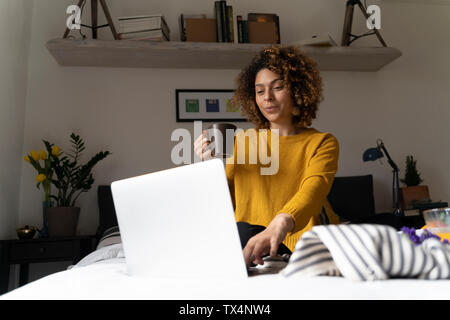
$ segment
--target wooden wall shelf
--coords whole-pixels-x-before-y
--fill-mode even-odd
[[[266,45],[262,44],[210,43],[178,42],[173,41],[167,42],[123,40],[92,40],[54,39],[47,42],[46,47],[61,66],[117,67],[130,68],[170,68],[193,69],[240,69],[250,62],[251,58]],[[375,72],[402,55],[398,49],[386,47],[320,47],[304,46],[301,50],[317,62],[320,70],[327,71],[354,71]]]

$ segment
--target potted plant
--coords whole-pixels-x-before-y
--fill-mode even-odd
[[[406,164],[405,175],[401,182],[407,186],[400,188],[400,192],[402,203],[402,207],[404,210],[413,209],[413,204],[416,202],[429,202],[430,200],[428,186],[424,185],[420,185],[423,181],[417,169],[416,161],[411,154],[406,157]]]
[[[57,195],[50,195],[50,198],[55,200],[55,206],[47,209],[48,230],[50,236],[70,236],[75,235],[80,211],[80,208],[76,206],[76,202],[81,194],[90,190],[94,181],[93,175],[91,172],[94,166],[100,161],[104,159],[111,154],[109,151],[101,151],[96,154],[85,164],[79,164],[82,153],[85,149],[84,142],[80,136],[72,133],[70,139],[72,146],[71,154],[58,149],[57,152],[51,152],[50,162],[56,178],[51,180],[52,184],[56,187]],[[55,146],[47,141],[44,140],[47,150],[53,150]]]

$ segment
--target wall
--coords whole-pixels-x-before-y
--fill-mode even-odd
[[[418,161],[418,166],[434,200],[448,200],[449,194],[450,175],[446,170],[446,149],[441,150],[443,145],[448,145],[445,119],[449,112],[444,103],[449,94],[444,88],[449,84],[447,73],[449,66],[444,55],[448,50],[449,42],[432,40],[444,35],[450,6],[397,2],[379,1],[382,11],[382,34],[387,44],[402,50],[403,56],[376,73],[323,72],[325,96],[318,118],[314,125],[319,129],[333,132],[341,143],[341,152],[338,175],[374,173],[377,211],[391,210],[391,170],[387,163],[363,163],[360,158],[364,150],[375,145],[377,138],[382,138],[395,161],[403,171],[406,154],[413,154]],[[79,133],[86,141],[86,159],[99,150],[110,150],[114,154],[95,168],[96,185],[135,175],[171,167],[170,151],[174,144],[170,142],[170,134],[177,126],[192,129],[192,124],[176,124],[174,112],[174,88],[231,88],[238,70],[112,69],[59,67],[43,45],[48,39],[60,37],[64,29],[66,7],[71,1],[40,0],[36,4],[33,16],[28,99],[25,133],[24,153],[33,148],[39,148],[43,137],[67,149],[69,136],[72,131]],[[343,4],[336,1],[284,1],[277,3],[266,1],[229,1],[237,14],[245,15],[252,11],[277,12],[280,17],[283,43],[305,38],[315,33],[330,33],[338,42],[341,36],[344,12]],[[177,16],[181,13],[213,13],[212,3],[204,1],[156,1],[151,2],[134,0],[108,3],[114,17],[147,13],[164,13],[172,32],[172,39],[179,40]],[[33,181],[34,172],[24,164],[21,187],[21,222],[39,224],[41,218],[38,204],[42,195],[35,187]],[[97,215],[95,191],[80,196],[82,211],[79,230],[82,234],[95,232]],[[359,11],[355,9],[354,32],[365,32],[365,24]],[[380,45],[373,36],[358,40],[354,45]],[[101,29],[99,37],[105,39],[112,38],[109,28]],[[82,20],[89,23],[89,9]],[[100,9],[100,24],[106,21]],[[90,36],[88,29],[82,31]]]
[[[181,127],[193,130],[193,125],[175,122],[175,88],[232,88],[239,70],[116,69],[108,68],[60,67],[45,48],[46,41],[62,36],[66,18],[65,9],[72,1],[39,0],[35,2],[33,13],[23,151],[6,164],[11,164],[32,149],[43,148],[41,139],[46,139],[65,148],[69,147],[69,136],[72,131],[80,134],[86,141],[85,161],[98,150],[109,150],[114,153],[94,169],[96,181],[93,190],[80,197],[81,214],[78,233],[91,234],[95,232],[98,221],[95,187],[99,184],[108,184],[114,180],[172,167],[170,152],[175,143],[170,141],[172,130]],[[362,163],[363,150],[375,145],[377,138],[383,139],[391,155],[403,172],[406,155],[413,154],[433,199],[450,201],[450,173],[447,169],[447,160],[450,156],[449,137],[446,128],[450,113],[446,102],[450,99],[447,54],[450,44],[445,40],[450,6],[402,2],[377,1],[382,11],[382,34],[388,45],[400,49],[403,56],[376,73],[323,72],[325,95],[318,118],[314,124],[317,129],[332,132],[338,138],[341,148],[338,175],[374,174],[377,212],[391,210],[391,169],[386,162]],[[326,0],[286,0],[280,1],[248,0],[244,2],[228,1],[234,8],[234,13],[245,15],[249,12],[276,12],[280,15],[282,41],[286,43],[318,33],[329,33],[340,43],[344,14],[344,1]],[[213,1],[108,1],[113,17],[151,13],[163,13],[168,22],[173,40],[178,40],[178,17],[180,13],[207,13],[213,15]],[[23,162],[20,188],[20,224],[41,225],[40,203],[44,194],[34,186],[35,172]],[[355,10],[355,33],[366,31],[360,12]],[[374,36],[356,41],[355,46],[380,46]],[[98,37],[109,40],[112,34],[104,28]],[[100,9],[100,25],[106,21]],[[18,167],[10,176],[20,176]],[[87,12],[82,22],[89,23]]]
[[[360,156],[367,146],[374,145],[376,138],[382,138],[395,162],[399,165],[401,178],[404,173],[406,155],[411,154],[417,159],[418,167],[424,179],[423,183],[429,186],[432,200],[450,201],[450,174],[448,170],[448,163],[450,139],[446,129],[446,123],[450,116],[450,111],[448,107],[450,78],[449,77],[450,65],[446,54],[450,48],[450,42],[445,40],[450,12],[450,5],[431,5],[402,3],[382,1],[382,34],[389,45],[398,48],[404,55],[382,71],[375,74],[374,83],[361,82],[350,84],[341,81],[341,86],[333,85],[330,89],[342,87],[351,88],[351,95],[346,97],[340,91],[333,95],[329,89],[330,99],[342,106],[346,104],[342,112],[350,117],[353,123],[349,128],[343,128],[340,124],[336,127],[340,140],[344,147],[341,159],[340,175],[360,170],[375,173],[376,184],[377,208],[381,210],[389,209],[389,202],[382,199],[390,200],[391,170],[387,162],[360,163]],[[347,124],[341,114],[339,119]]]
[[[49,39],[62,36],[66,18],[65,10],[70,1],[40,0],[36,2],[33,19],[29,75],[28,107],[25,128],[24,154],[31,150],[44,147],[41,140],[46,139],[64,148],[69,148],[69,136],[71,132],[79,133],[86,141],[85,161],[98,150],[110,150],[114,154],[102,162],[94,170],[96,181],[94,188],[99,184],[108,184],[113,180],[172,167],[170,152],[175,143],[171,143],[170,136],[173,130],[179,127],[192,128],[191,124],[180,124],[175,122],[175,88],[231,88],[238,70],[117,69],[109,68],[61,68],[43,46]],[[178,17],[179,13],[214,12],[210,1],[190,1],[188,5],[180,1],[154,1],[151,5],[146,1],[123,2],[109,2],[110,10],[115,17],[134,14],[164,12],[172,32],[172,39],[178,40]],[[43,196],[42,191],[36,189],[34,181],[35,171],[25,165],[22,180],[21,223],[40,225],[41,217],[39,204]],[[98,215],[95,189],[80,197],[81,214],[79,228],[80,233],[94,233],[97,225]],[[285,12],[281,14],[281,28],[287,31],[286,38],[295,39],[297,30],[287,27],[296,20]],[[247,1],[246,6],[234,12],[245,14],[252,8],[262,9],[259,1]],[[323,4],[315,6],[311,12],[303,12],[304,17],[326,9]],[[99,37],[108,39],[112,37],[109,29],[101,29]],[[267,2],[265,10],[277,11],[275,5]],[[89,25],[89,9],[83,19]],[[99,25],[105,22],[101,9]],[[321,26],[322,31],[326,31],[326,25]],[[229,2],[237,8],[237,3]],[[296,2],[287,2],[291,6]],[[83,29],[89,35],[89,30]]]
[[[15,237],[15,230],[18,225],[19,213],[20,176],[21,176],[23,159],[22,150],[24,135],[24,127],[27,84],[27,72],[32,6],[32,1],[24,0],[1,0],[0,5],[0,38],[2,42],[0,48],[0,143],[2,170],[0,170],[0,239]]]

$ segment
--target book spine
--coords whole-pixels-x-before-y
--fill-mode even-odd
[[[122,32],[130,32],[142,30],[147,29],[157,29],[161,28],[162,24],[160,18],[151,20],[143,21],[137,21],[122,23],[119,24],[119,31]]]
[[[233,14],[233,10],[232,6],[227,6],[227,14],[228,18],[229,28],[228,27],[230,37],[229,42],[235,43],[234,42],[234,23]]]
[[[223,38],[223,42],[229,42],[228,20],[227,10],[226,6],[226,2],[225,0],[221,0],[220,2],[221,6],[222,28]]]
[[[136,32],[130,33],[120,34],[120,38],[123,39],[139,38],[148,37],[148,38],[153,37],[162,37],[168,40],[167,34],[166,36],[161,29],[159,30],[152,31],[146,32]]]
[[[215,12],[217,31],[217,42],[224,42],[223,39],[222,23],[221,6],[220,1],[215,1]]]
[[[238,39],[238,43],[243,43],[243,33],[242,20],[242,16],[240,15],[239,14],[236,18],[237,22],[237,29]]]
[[[159,30],[163,30],[165,34],[168,34],[167,30],[160,28],[154,28],[143,27],[139,28],[126,28],[120,31],[119,33],[128,33],[141,32],[146,31]]]
[[[162,34],[163,35],[168,39],[170,39],[170,35],[166,34],[163,29],[153,29],[151,30],[142,30],[131,32],[119,33],[124,37],[135,37],[136,35],[145,34],[154,34],[158,35]]]
[[[243,43],[249,43],[248,28],[248,20],[242,20],[243,37]]]
[[[180,24],[180,40],[182,41],[186,41],[186,30],[185,26],[184,15],[182,14],[181,13],[179,22]]]

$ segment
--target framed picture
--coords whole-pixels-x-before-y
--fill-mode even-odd
[[[197,89],[176,89],[176,118],[177,122],[206,121],[212,122],[221,121],[247,121],[245,117],[241,115],[241,110],[240,106],[234,106],[231,102],[234,90],[220,89],[215,90],[207,89],[203,90]]]

